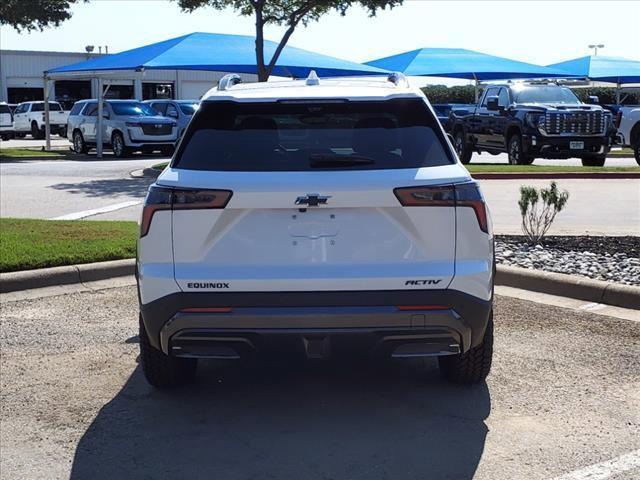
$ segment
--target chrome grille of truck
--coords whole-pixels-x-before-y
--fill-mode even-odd
[[[575,111],[567,112],[547,112],[545,116],[544,127],[545,133],[549,135],[600,135],[604,134],[606,126],[606,118],[604,112],[600,111],[593,112]]]

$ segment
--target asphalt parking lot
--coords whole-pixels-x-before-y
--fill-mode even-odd
[[[166,393],[155,391],[145,383],[137,363],[137,303],[134,286],[128,286],[16,301],[4,297],[1,312],[2,355],[1,366],[2,429],[0,434],[2,478],[66,478],[79,479],[152,478],[295,479],[552,479],[631,452],[637,467],[612,476],[570,476],[574,480],[601,478],[627,480],[640,478],[640,322],[555,307],[502,296],[496,298],[496,351],[493,370],[487,383],[472,388],[448,385],[440,379],[434,362],[401,364],[294,365],[269,362],[240,368],[206,363],[193,386]]]

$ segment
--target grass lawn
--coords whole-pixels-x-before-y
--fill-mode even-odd
[[[151,168],[155,170],[157,170],[161,171],[165,169],[169,163],[170,162],[162,162],[160,163],[154,164]]]
[[[35,149],[27,148],[0,148],[0,158],[16,158],[25,159],[33,157],[37,158],[46,157],[58,158],[62,158],[66,156],[65,152],[51,151],[44,151]]]
[[[138,226],[136,222],[124,221],[60,221],[6,218],[0,218],[0,272],[5,272],[120,259],[135,257]]]
[[[609,172],[640,172],[640,166],[636,167],[607,167],[606,162],[604,167],[563,166],[555,165],[520,165],[498,164],[475,164],[471,163],[466,166],[470,173],[521,173],[525,172],[530,173],[546,173],[575,172],[579,173],[590,172],[606,173]]]

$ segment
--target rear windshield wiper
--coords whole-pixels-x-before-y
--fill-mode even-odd
[[[369,157],[360,155],[348,155],[314,154],[310,156],[310,166],[317,168],[337,167],[346,166],[353,166],[373,164],[375,160]]]

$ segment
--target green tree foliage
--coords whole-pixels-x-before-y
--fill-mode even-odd
[[[564,209],[569,198],[569,194],[566,190],[562,192],[558,190],[556,182],[552,181],[549,188],[543,188],[538,191],[535,187],[525,186],[520,186],[520,198],[518,202],[522,218],[522,231],[531,243],[539,243],[549,229],[557,214]],[[541,199],[542,205],[538,204]]]
[[[0,25],[8,25],[13,27],[20,31],[42,30],[46,27],[58,25],[71,17],[70,9],[73,4],[80,0],[2,0],[0,3]]]
[[[308,23],[316,21],[323,15],[334,10],[344,15],[350,6],[359,5],[365,8],[371,16],[375,16],[376,12],[380,9],[390,8],[402,4],[403,0],[176,0],[184,11],[190,12],[202,7],[211,7],[219,10],[231,8],[243,16],[251,16],[255,17],[256,33],[256,57],[259,81],[267,81],[282,51],[298,25],[306,26]],[[285,33],[281,39],[272,58],[268,60],[264,58],[264,38],[263,33],[264,25],[272,24],[286,27]]]

